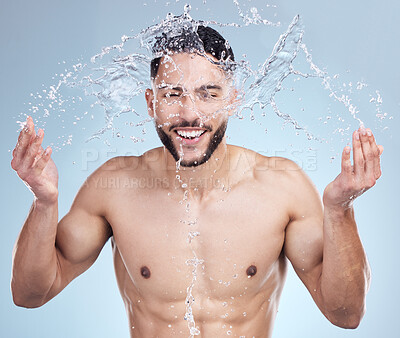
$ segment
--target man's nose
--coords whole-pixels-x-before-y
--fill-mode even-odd
[[[197,107],[196,101],[194,96],[189,92],[186,92],[182,94],[180,102],[180,106],[179,113],[180,117],[181,117],[188,121],[199,118],[201,114]]]

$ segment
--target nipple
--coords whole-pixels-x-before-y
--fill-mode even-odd
[[[256,266],[252,265],[248,267],[246,271],[246,273],[248,277],[249,278],[250,278],[256,274],[257,273],[257,269]]]
[[[150,272],[149,268],[146,266],[142,266],[140,270],[142,276],[146,279],[150,278],[151,273]]]

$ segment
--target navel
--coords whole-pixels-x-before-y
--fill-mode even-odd
[[[140,270],[142,276],[146,279],[150,278],[151,274],[151,273],[148,267],[146,266],[142,266]]]
[[[248,277],[249,278],[250,278],[256,274],[257,272],[257,267],[253,265],[252,265],[248,267],[246,271],[246,273]]]

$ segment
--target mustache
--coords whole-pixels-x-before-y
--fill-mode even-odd
[[[197,119],[190,122],[185,120],[183,120],[177,123],[173,124],[170,125],[169,130],[170,131],[171,131],[176,128],[183,128],[187,127],[196,128],[203,128],[207,130],[208,131],[212,131],[212,127],[203,123],[200,119]]]

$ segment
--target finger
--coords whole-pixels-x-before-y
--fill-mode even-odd
[[[380,159],[380,150],[377,145],[373,134],[371,130],[369,129],[367,129],[367,133],[369,138],[370,147],[372,152],[374,156],[373,165],[374,163],[374,171],[375,179],[377,179],[381,176]]]
[[[375,156],[371,148],[369,139],[368,131],[367,129],[361,127],[360,131],[360,135],[361,145],[364,161],[364,165],[366,178],[368,182],[367,183],[368,185],[373,184],[376,182],[370,182],[370,181],[372,177],[375,181],[375,171],[374,173],[375,165]],[[372,133],[369,130],[369,132],[371,135]]]
[[[380,153],[379,155],[383,155],[382,154],[384,150],[384,147],[382,145],[378,145],[378,146]]]
[[[28,140],[30,145],[31,142],[32,143],[35,138],[36,134],[35,130],[35,126],[33,120],[31,116],[28,116],[27,120],[27,124],[29,128],[29,133],[30,139]]]
[[[35,130],[35,126],[33,122],[33,120],[34,119],[30,118],[32,126],[31,135],[30,143],[28,146],[29,148],[29,145],[31,145],[35,140],[37,135]]]
[[[29,146],[23,159],[22,165],[21,166],[23,171],[28,169],[32,167],[35,161],[35,157],[36,157],[41,146],[41,144],[43,140],[44,133],[42,129],[39,129],[38,133],[33,140]]]
[[[29,146],[34,139],[36,135],[36,133],[34,129],[35,127],[32,118],[28,115],[25,126],[21,132],[20,133],[16,147],[16,153],[19,157],[23,157]]]
[[[35,165],[34,170],[37,175],[41,173],[49,161],[51,156],[52,151],[51,147],[48,146],[42,153],[40,157],[38,159]]]
[[[21,159],[24,155],[29,144],[31,140],[32,126],[30,119],[28,115],[25,126],[20,132],[16,146],[13,152],[13,154],[15,158],[15,162],[19,163]]]
[[[35,166],[37,162],[43,154],[45,150],[43,149],[42,145],[41,145],[38,150],[35,156],[35,160],[32,166],[34,167]]]
[[[351,175],[353,170],[351,162],[350,151],[351,153],[351,148],[348,146],[346,146],[343,151],[342,156],[341,168],[342,172],[343,173],[347,175]]]
[[[364,159],[361,144],[360,136],[360,132],[361,131],[357,130],[353,133],[353,163],[354,171],[355,175],[359,178],[363,176],[364,174]]]

